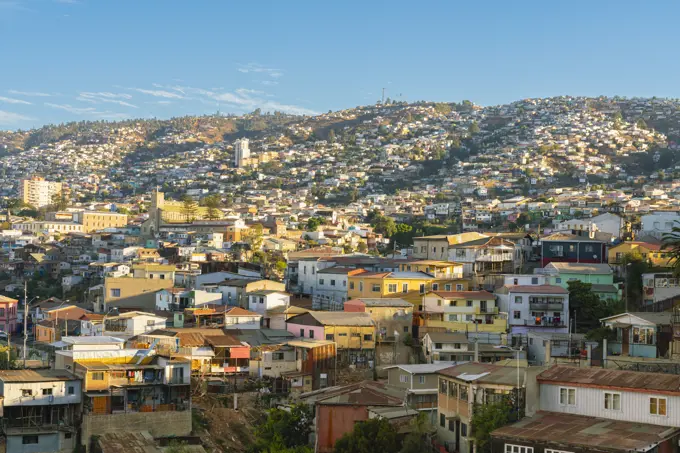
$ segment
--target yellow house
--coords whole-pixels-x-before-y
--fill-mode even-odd
[[[374,360],[376,343],[375,332],[375,324],[369,313],[328,312],[311,311],[289,318],[286,322],[287,330],[298,337],[319,340],[334,341],[338,352],[338,362],[346,364],[351,364],[359,366],[368,366],[370,361]]]
[[[430,328],[444,328],[448,331],[455,332],[479,332],[502,333],[507,331],[508,325],[507,314],[499,312],[495,295],[486,291],[433,291],[427,293],[423,298],[423,309],[418,315],[420,325]]]
[[[365,272],[348,276],[348,299],[367,298],[401,298],[419,308],[423,296],[429,291],[443,290],[448,291],[464,291],[468,289],[469,281],[461,278],[437,278],[432,275],[422,272]]]
[[[613,266],[619,266],[623,263],[623,259],[626,254],[631,253],[640,254],[645,261],[651,262],[652,266],[657,267],[670,267],[669,261],[670,257],[666,250],[661,250],[661,244],[657,244],[645,242],[634,241],[630,242],[624,242],[609,249],[608,256],[608,263]]]

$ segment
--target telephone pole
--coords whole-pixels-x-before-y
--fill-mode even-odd
[[[26,369],[27,343],[27,337],[28,339],[27,330],[28,307],[27,290],[27,283],[25,279],[24,288],[24,329],[23,327],[24,332],[24,336],[23,359],[23,365]]]

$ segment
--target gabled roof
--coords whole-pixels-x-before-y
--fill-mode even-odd
[[[309,311],[309,312],[291,317],[285,322],[293,324],[300,323],[304,325],[332,326],[374,326],[374,322],[369,313],[357,312],[329,312]]]
[[[604,241],[597,239],[592,239],[588,237],[584,236],[575,235],[561,232],[557,232],[548,236],[541,238],[541,241],[545,241],[549,242],[554,241],[561,241],[584,242],[598,242],[602,243]]]
[[[27,370],[0,370],[0,381],[7,383],[18,383],[41,382],[67,381],[78,380],[81,379],[65,370],[56,370],[52,369],[38,370],[25,369]]]
[[[467,344],[468,340],[467,336],[463,333],[459,332],[429,332],[425,334],[428,336],[432,342],[439,343],[462,343]]]
[[[399,365],[389,366],[384,369],[387,370],[391,369],[398,368],[408,373],[413,374],[433,374],[441,370],[452,367],[450,363],[444,363],[442,364],[425,364],[403,365]]]
[[[346,301],[345,304],[357,302],[361,302],[367,307],[395,307],[412,308],[414,305],[400,298],[357,298],[350,300]]]
[[[625,317],[629,315],[637,318],[648,323],[656,325],[671,325],[672,313],[670,312],[627,312],[600,319],[600,321],[609,321]]]

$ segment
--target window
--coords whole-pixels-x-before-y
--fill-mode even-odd
[[[435,349],[442,349],[442,343],[435,343]]]
[[[312,339],[314,338],[314,332],[311,328],[309,331],[309,338]]]
[[[32,396],[32,390],[30,389],[22,389],[22,397],[27,397]]]
[[[408,291],[408,283],[403,283],[402,286],[402,291],[403,293],[407,293]]]
[[[445,291],[451,291],[452,286],[450,285],[452,284],[445,284]],[[462,285],[458,285],[456,286],[461,286],[462,288]]]
[[[42,395],[52,395],[53,393],[53,389],[51,388],[43,388],[42,391]]]
[[[68,395],[74,395],[75,393],[75,387],[73,386],[68,386],[68,392],[67,390]]]
[[[4,308],[0,308],[0,317],[4,317],[5,315],[5,310]]]
[[[451,382],[449,386],[449,396],[452,397],[457,398],[458,396],[458,385],[453,382]]]
[[[594,253],[594,246],[592,245],[585,245],[584,250],[585,253]]]
[[[440,379],[439,382],[440,385],[439,386],[440,388],[439,393],[446,395],[447,393],[448,387],[448,383],[446,380],[442,379]]]
[[[347,281],[345,280],[342,281],[342,286],[345,287],[347,286]]]
[[[604,395],[604,407],[606,410],[610,410],[621,411],[621,393],[605,392]]]
[[[449,314],[449,322],[458,322],[458,315],[456,314]]]
[[[465,423],[461,423],[460,427],[461,433],[460,433],[462,437],[467,437],[467,426]]]
[[[559,390],[559,401],[560,405],[576,406],[575,398],[576,388],[569,388],[561,387]]]
[[[453,300],[451,301],[449,301],[449,306],[457,306],[457,301]]]
[[[468,399],[468,387],[465,385],[461,385],[459,388],[459,395],[460,393],[459,399],[465,401],[469,400]]]
[[[408,377],[409,376],[401,374],[403,375],[398,376],[400,377],[400,382],[403,383],[407,383],[408,381]]]
[[[391,293],[396,293],[397,291],[397,284],[389,284],[388,287],[388,292]]]
[[[439,299],[437,301],[437,306],[442,306],[442,301],[443,300]]]
[[[522,446],[509,444],[505,444],[505,448],[504,452],[507,453],[531,453],[535,452],[533,447]],[[548,453],[552,450],[546,449],[543,452]]]
[[[341,337],[346,337],[347,335],[347,333],[339,333],[338,336]]]
[[[667,398],[650,397],[650,414],[653,415],[666,416],[667,414],[666,408]]]
[[[362,292],[363,292],[364,288],[363,282],[360,281],[359,284],[359,291]]]
[[[284,353],[282,352],[275,352],[273,353],[272,354],[272,361],[280,361],[284,360]]]
[[[466,302],[466,306],[468,307],[472,307],[473,305],[473,301],[471,300],[467,300]]]
[[[463,291],[463,285],[461,284],[456,284],[456,291]],[[450,289],[450,285],[448,285],[449,287]]]
[[[446,425],[446,418],[444,414],[440,413],[440,425],[441,427],[445,427]]]
[[[561,277],[556,277],[555,279],[555,283],[558,284],[562,283],[562,281]]]
[[[37,435],[28,435],[26,436],[22,436],[22,444],[25,445],[33,444],[37,444],[39,443],[39,439]]]
[[[373,284],[372,287],[372,292],[380,292],[380,285],[378,284]]]
[[[515,296],[515,303],[521,304],[522,302],[522,296]]]
[[[461,349],[461,344],[459,343],[454,343],[454,349]]]
[[[419,384],[425,384],[425,376],[421,376],[423,375],[419,376]]]
[[[119,297],[121,296],[121,292],[119,288],[111,288],[110,291],[110,297]]]
[[[404,326],[403,329],[404,333],[408,333],[409,332],[409,328],[408,326]]]
[[[352,332],[351,335],[351,337],[356,337],[356,338],[360,337],[360,333],[358,332]]]
[[[356,289],[355,288],[354,282],[350,282],[349,284],[349,288],[352,290]]]
[[[638,344],[646,344],[651,345],[655,344],[654,338],[655,330],[654,328],[645,328],[633,327],[633,343]]]
[[[455,421],[453,420],[449,420],[448,425],[448,427],[449,431],[454,432],[455,430]]]
[[[336,286],[336,282],[333,278],[331,281],[330,279],[330,285],[332,286]]]
[[[364,341],[372,341],[372,334],[365,334],[363,338],[364,338]]]
[[[519,311],[514,311],[513,314],[513,319],[521,319],[521,312]]]
[[[420,294],[425,294],[425,284],[420,284],[419,288]]]
[[[532,285],[537,285],[538,283],[538,278],[536,277],[532,277],[531,281]]]
[[[561,245],[549,245],[548,249],[552,256],[557,257],[563,257],[564,255],[564,247]]]
[[[300,335],[299,335],[300,337],[304,337],[304,330],[302,327],[300,330]]]
[[[320,285],[324,285],[324,279],[319,279],[319,283]]]
[[[433,291],[437,291],[439,287],[440,286],[436,283],[433,283],[432,285],[432,289]]]
[[[91,375],[91,379],[94,381],[103,381],[104,379],[104,373],[102,372],[92,372]]]
[[[334,335],[332,334],[326,334],[325,339],[328,341],[334,341]]]
[[[467,322],[471,322],[473,319],[473,315],[469,314],[470,315],[464,315],[466,316],[466,320]]]

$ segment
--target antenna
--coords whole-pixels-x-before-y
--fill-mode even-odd
[[[382,99],[381,104],[384,105],[385,99],[385,89],[383,86],[382,91]]]

